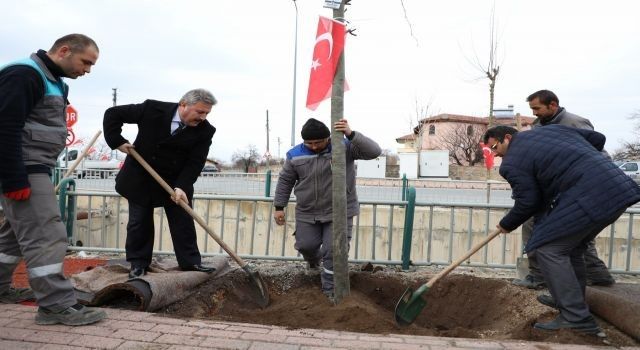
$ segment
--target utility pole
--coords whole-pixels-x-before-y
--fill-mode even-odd
[[[113,106],[116,106],[117,104],[117,88],[112,88],[113,92],[112,94],[113,98],[112,101],[113,99]]]
[[[266,161],[267,170],[270,170],[270,156],[271,158],[269,143],[269,113],[267,108],[266,113],[266,151],[265,155]]]
[[[347,226],[346,161],[344,139],[344,133],[335,131],[334,124],[343,118],[344,109],[345,51],[343,47],[338,63],[332,85],[331,108],[331,118],[332,168],[332,207],[333,220],[332,224],[333,234],[333,240],[332,244],[333,250],[334,276],[334,303],[339,304],[350,292],[348,257]],[[347,0],[341,0],[339,6],[332,6],[334,20],[344,22],[344,7]]]
[[[282,144],[280,137],[277,138],[278,142],[278,158],[281,159],[281,142]]]
[[[295,130],[296,108],[296,93],[297,59],[297,41],[298,19],[298,10],[296,0],[292,0],[295,7],[295,26],[294,49],[294,59],[293,82],[292,105],[292,115],[291,138],[291,147],[295,146]]]

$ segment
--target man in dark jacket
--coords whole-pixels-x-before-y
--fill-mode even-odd
[[[302,127],[301,134],[304,141],[287,152],[287,159],[279,176],[274,199],[274,218],[277,225],[285,225],[285,214],[284,209],[288,204],[292,189],[296,194],[296,220],[295,247],[307,262],[310,268],[317,268],[322,261],[321,281],[323,293],[332,299],[334,286],[333,278],[332,231],[332,170],[331,165],[332,155],[329,129],[325,124],[311,117]],[[334,124],[335,131],[344,132],[345,140],[347,208],[347,240],[351,239],[353,217],[359,213],[359,207],[356,191],[356,177],[354,160],[359,159],[374,159],[382,153],[378,144],[361,133],[351,130],[347,120],[342,119]]]
[[[515,202],[513,207],[497,226],[503,233],[511,232],[532,216],[536,218],[531,237],[526,244],[525,251],[536,256],[544,278],[548,285],[551,296],[539,296],[539,302],[560,309],[560,315],[551,322],[534,324],[534,328],[546,330],[569,328],[588,333],[597,334],[601,331],[591,314],[585,301],[586,275],[584,255],[588,242],[593,239],[606,227],[612,223],[631,205],[640,201],[640,187],[619,169],[601,152],[605,143],[605,136],[594,131],[556,125],[552,125],[518,133],[513,127],[500,126],[489,129],[484,136],[484,142],[490,146],[497,156],[504,157],[499,172],[510,184]]]
[[[96,322],[107,316],[102,310],[86,307],[78,303],[71,282],[63,275],[63,262],[68,244],[66,230],[61,220],[58,204],[50,177],[58,156],[65,146],[67,131],[65,120],[65,111],[67,104],[68,87],[63,78],[75,79],[91,71],[99,56],[99,50],[93,39],[81,34],[71,34],[57,39],[49,51],[40,50],[29,57],[0,67],[0,176],[0,203],[3,208],[6,219],[0,227],[0,302],[16,302],[29,297],[24,290],[10,288],[13,273],[20,260],[25,259],[29,277],[29,283],[35,293],[39,307],[36,317],[36,324],[53,324],[60,323],[77,326]]]
[[[552,91],[546,90],[539,90],[528,96],[527,101],[533,113],[537,118],[533,123],[532,128],[542,127],[542,126],[558,124],[583,129],[594,130],[593,126],[589,120],[569,112],[563,107],[559,107],[559,99]],[[594,240],[589,242],[588,247],[585,252],[585,260],[587,271],[587,284],[607,286],[615,283],[615,281],[609,272],[607,266],[598,256]],[[529,273],[524,279],[514,279],[513,284],[522,286],[533,289],[540,289],[545,287],[545,283],[538,266],[535,255],[528,255]],[[525,245],[531,236],[534,220],[533,217],[522,225],[522,240]]]
[[[123,105],[110,108],[105,112],[103,124],[105,139],[110,147],[128,154],[130,148],[134,148],[175,191],[177,198],[171,198],[166,192],[133,157],[127,156],[123,166],[116,178],[116,191],[129,201],[129,221],[127,226],[126,259],[131,265],[130,278],[140,277],[145,274],[151,262],[154,239],[153,209],[162,205],[166,213],[175,253],[179,266],[186,271],[213,272],[213,268],[202,266],[193,219],[188,213],[177,204],[182,199],[191,205],[193,194],[193,186],[203,168],[216,129],[205,119],[217,101],[209,91],[202,89],[196,89],[188,92],[176,103],[147,100],[141,104]],[[138,124],[138,134],[132,146],[121,134],[123,123]]]

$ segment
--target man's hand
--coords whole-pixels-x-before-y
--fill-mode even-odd
[[[341,119],[334,124],[334,130],[339,131],[343,132],[346,137],[350,136],[352,132],[346,119]]]
[[[135,147],[131,144],[129,143],[125,143],[121,145],[117,148],[117,149],[122,152],[126,154],[129,154],[129,149],[133,148]]]
[[[496,224],[496,227],[501,233],[506,234],[512,232],[511,230],[508,230],[502,227],[498,224],[497,226]]]
[[[30,187],[26,187],[18,190],[4,193],[4,196],[11,199],[19,201],[26,200],[30,197],[31,193],[31,191]]]
[[[277,210],[275,211],[274,212],[274,219],[276,223],[276,224],[281,226],[285,224],[285,214],[283,210]]]
[[[177,204],[179,204],[180,200],[182,200],[186,203],[188,204],[188,198],[185,192],[181,189],[176,187],[174,190],[175,194],[176,195],[172,197],[172,200]]]

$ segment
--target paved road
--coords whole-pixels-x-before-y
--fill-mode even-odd
[[[248,177],[244,178],[234,177],[205,177],[199,178],[195,185],[196,193],[211,194],[228,194],[254,196],[263,196],[265,184],[262,177]],[[479,189],[428,188],[416,188],[416,201],[421,202],[432,202],[430,201],[465,203],[487,203],[487,190]],[[357,186],[359,199],[364,201],[369,200],[402,200],[401,187],[379,186]],[[92,189],[113,191],[115,184],[114,179],[76,179],[77,189]],[[510,205],[514,202],[510,197],[512,191],[502,190],[492,190],[490,194],[490,204]],[[271,196],[275,191],[276,183],[274,182],[271,189]]]

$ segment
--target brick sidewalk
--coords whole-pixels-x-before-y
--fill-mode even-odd
[[[611,349],[606,347],[589,347],[582,345],[568,345],[549,343],[518,341],[505,341],[401,335],[383,335],[308,329],[288,329],[280,327],[218,321],[177,319],[157,316],[151,313],[110,309],[105,309],[108,315],[107,319],[93,325],[78,327],[60,325],[46,326],[36,325],[34,321],[36,308],[29,306],[0,304],[0,349],[47,349],[56,350],[98,348],[109,349],[185,350],[190,349],[301,350],[384,349],[390,350],[439,349],[564,349]]]

